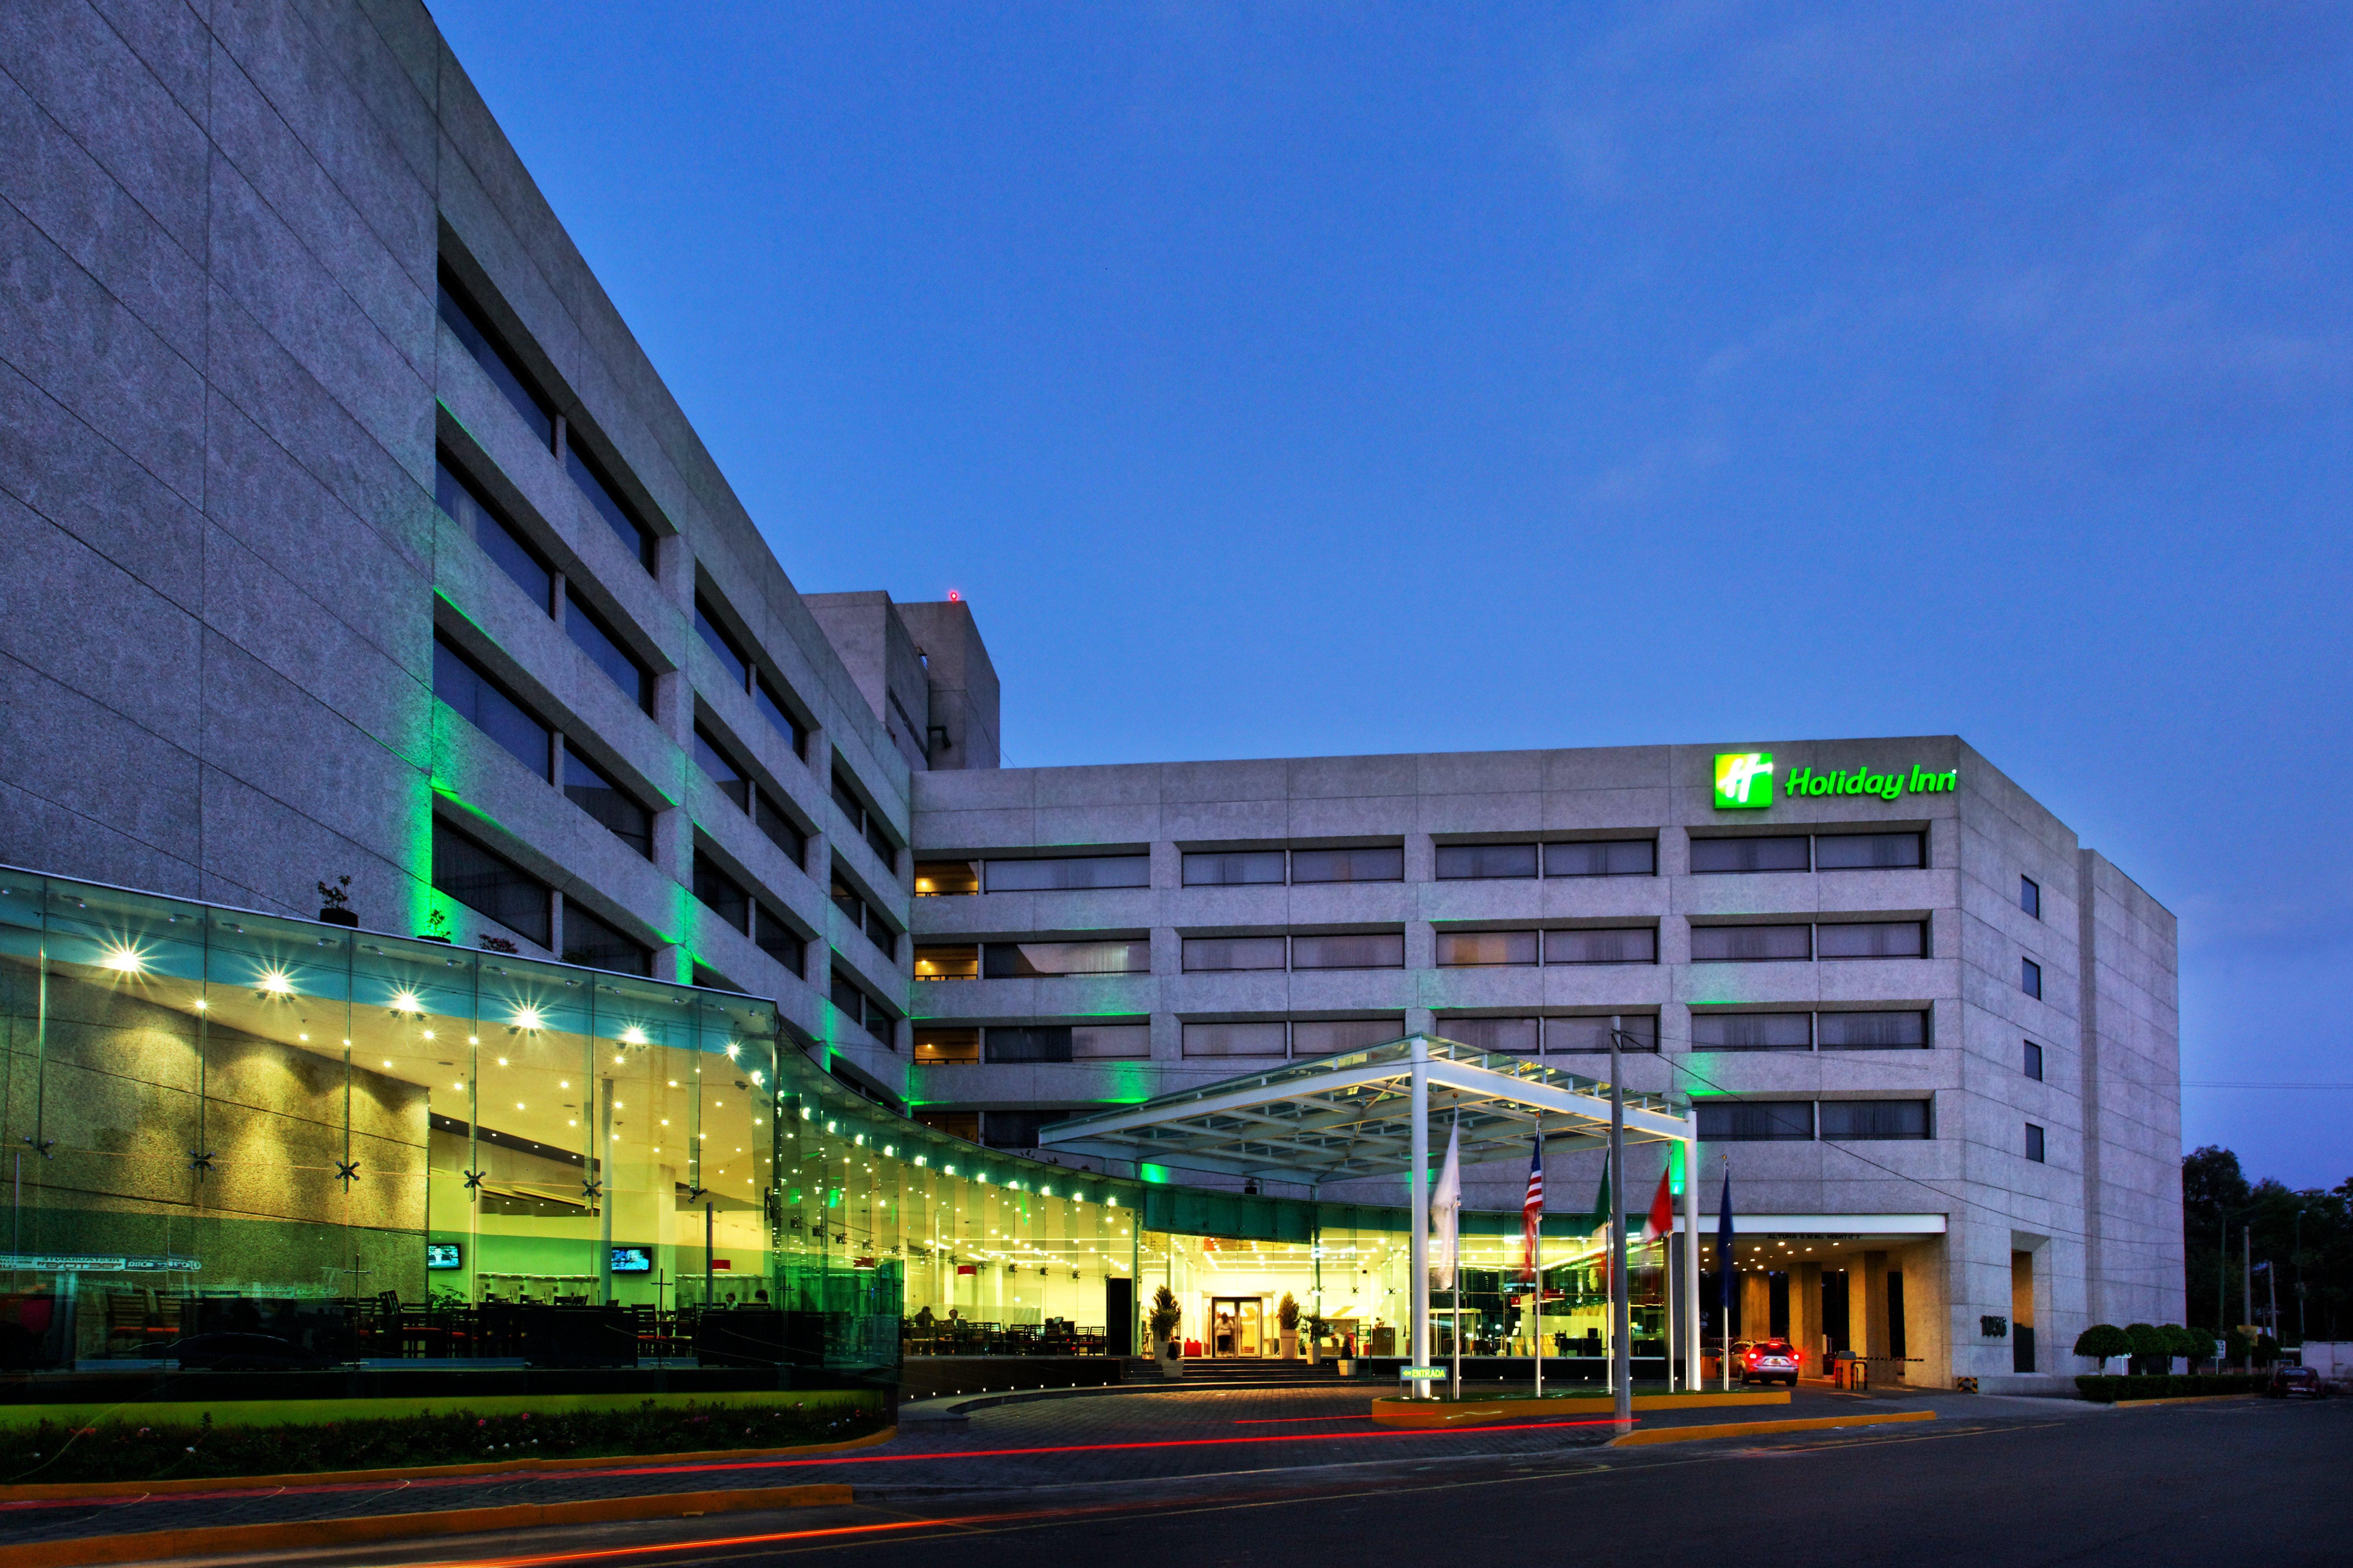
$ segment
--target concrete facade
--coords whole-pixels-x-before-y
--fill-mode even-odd
[[[1149,1061],[977,1062],[918,1066],[913,1089],[927,1115],[1086,1108],[1216,1080],[1282,1057],[1188,1056],[1187,1025],[1347,1020],[1462,1037],[1482,1019],[1542,1018],[1548,1064],[1602,1077],[1607,1058],[1551,1048],[1612,1016],[1653,1019],[1659,1051],[1626,1058],[1630,1087],[1678,1089],[1704,1104],[1927,1101],[1926,1137],[1812,1138],[1711,1143],[1702,1182],[1710,1206],[1728,1159],[1742,1216],[1814,1216],[1767,1233],[1867,1238],[1845,1267],[1852,1347],[1888,1344],[1886,1269],[1905,1274],[1902,1343],[1926,1376],[2014,1377],[2013,1325],[2035,1330],[2035,1373],[2066,1372],[2073,1338],[2090,1321],[2174,1321],[2181,1310],[2176,995],[2171,916],[1959,739],[1942,737],[995,771],[914,780],[918,868],[1079,854],[1148,854],[1151,886],[916,898],[912,908],[919,974],[971,944],[1106,939],[1149,944],[1150,973],[919,982],[912,1000],[918,1044],[975,1027],[1129,1021],[1149,1024]],[[1924,956],[1755,962],[1694,960],[1694,930],[1724,923],[1844,924],[1892,919],[1926,924]],[[1715,808],[1713,758],[1755,745],[1789,770],[1953,773],[1949,793],[1783,798],[1765,812]],[[1859,1012],[1926,1013],[1923,1047],[1715,1050],[1695,1042],[1695,1020],[1731,1011],[1834,1016]],[[1694,844],[1725,837],[1822,837],[1920,833],[1918,868],[1709,872],[1694,869]],[[1185,886],[1186,855],[1389,845],[1402,851],[1401,879],[1350,884]],[[1187,941],[1351,932],[1401,935],[1403,962],[1391,968],[1187,972]],[[1451,933],[1655,931],[1654,962],[1447,966],[1437,949]],[[1448,847],[1630,840],[1656,844],[1653,875],[1441,877]],[[1791,1244],[1788,1332],[1817,1340],[1825,1266]],[[1517,1205],[1523,1165],[1470,1171],[1468,1202],[1495,1210]],[[1599,1173],[1591,1159],[1558,1162],[1556,1206],[1586,1207]],[[1324,1197],[1394,1202],[1338,1184]],[[2041,996],[2025,992],[2025,962],[2040,968]],[[2039,914],[2022,907],[2023,878],[2036,884]],[[1657,1175],[1633,1172],[1638,1207]]]
[[[2005,1375],[2010,1352],[1979,1321],[2032,1321],[2049,1369],[2084,1321],[2181,1317],[2175,931],[2168,912],[1956,737],[1777,743],[1783,764],[1954,771],[1950,794],[1785,800],[1760,822],[1712,808],[1705,746],[1000,770],[997,678],[968,605],[797,592],[522,167],[425,11],[411,0],[28,0],[0,9],[0,532],[13,562],[0,627],[0,861],[179,896],[310,914],[316,882],[347,875],[364,924],[559,956],[582,915],[648,949],[653,973],[772,995],[806,1049],[862,1092],[933,1115],[1049,1114],[1225,1077],[1266,1058],[1187,1057],[1187,1024],[1435,1030],[1505,1017],[1587,1031],[1615,1012],[1651,1021],[1663,1049],[1633,1059],[1631,1082],[1746,1101],[1927,1100],[1930,1138],[1728,1143],[1744,1215],[1850,1217],[1849,1320],[1887,1343],[1888,1271],[1907,1278],[1903,1342],[1930,1375]],[[436,694],[437,642],[457,651],[649,814],[645,853]],[[1694,1051],[1693,1017],[1737,1006],[1780,1012],[1917,1008],[1931,1019],[1925,1049]],[[1693,921],[1925,921],[1925,957],[1739,963],[1693,961]],[[1694,834],[1913,830],[1926,836],[1919,868],[1694,874]],[[914,898],[916,862],[1033,858],[1049,849],[1148,858],[1147,887]],[[918,1064],[916,1031],[1087,1022],[1130,1024],[1150,1054],[1095,1061]],[[1143,944],[1148,973],[915,983],[917,948],[1114,938]],[[1399,880],[1186,888],[1184,854],[1339,847],[1396,847]],[[1437,962],[1442,935],[1598,929],[1654,931],[1651,963],[1462,968]],[[1442,849],[1619,837],[1656,843],[1647,875],[1441,879]],[[1186,941],[1308,936],[1399,938],[1394,968],[1186,973]],[[476,842],[545,889],[548,941],[468,905],[435,870],[436,825]],[[555,584],[543,603],[437,500],[445,465],[501,514]],[[546,406],[543,428],[440,306],[445,274]],[[1792,1261],[1792,1332],[1825,1300],[1821,1262]],[[642,702],[590,650],[594,624],[646,672]],[[695,895],[714,872],[758,902],[749,924]],[[1515,1207],[1518,1170],[1473,1173],[1473,1203]],[[651,542],[633,551],[603,509],[633,511]],[[756,670],[749,683],[697,626],[700,616]],[[567,463],[575,449],[606,473],[603,504]],[[726,752],[733,784],[698,761],[699,732]],[[2021,875],[2042,888],[2040,918],[2020,908]],[[1565,1167],[1558,1190],[1590,1193],[1591,1172]],[[2021,991],[2021,960],[2042,965],[2042,996]]]

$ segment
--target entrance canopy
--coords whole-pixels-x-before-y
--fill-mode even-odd
[[[1240,1078],[1043,1127],[1039,1135],[1042,1148],[1314,1186],[1328,1182],[1403,1174],[1412,1170],[1416,1147],[1414,1079],[1423,1079],[1429,1129],[1459,1124],[1464,1165],[1525,1155],[1538,1131],[1553,1152],[1607,1146],[1611,1117],[1609,1085],[1514,1056],[1484,1053],[1449,1039],[1418,1036]],[[1628,1144],[1696,1138],[1687,1099],[1668,1092],[1626,1093],[1623,1134]]]

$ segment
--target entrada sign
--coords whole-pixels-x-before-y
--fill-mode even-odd
[[[1949,793],[1957,787],[1957,770],[1926,771],[1915,764],[1909,772],[1874,773],[1866,768],[1822,773],[1809,767],[1795,767],[1786,775],[1785,792],[1788,796],[1870,795],[1892,802],[1907,794]],[[1772,752],[1717,753],[1715,759],[1715,806],[1718,809],[1760,809],[1773,805],[1775,763]]]

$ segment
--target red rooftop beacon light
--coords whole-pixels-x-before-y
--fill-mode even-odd
[[[962,602],[960,591],[951,588],[947,593],[947,600],[951,603],[958,603]]]

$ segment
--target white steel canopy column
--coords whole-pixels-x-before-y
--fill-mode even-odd
[[[1424,1368],[1430,1363],[1429,1152],[1429,1100],[1428,1051],[1426,1042],[1418,1037],[1413,1040],[1409,1089],[1409,1196],[1410,1237],[1409,1258],[1411,1295],[1410,1356],[1412,1367]],[[1411,1397],[1423,1399],[1431,1394],[1428,1380],[1416,1379]]]

